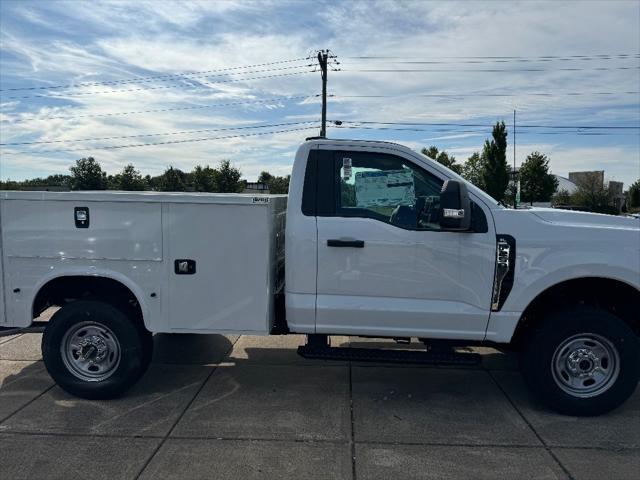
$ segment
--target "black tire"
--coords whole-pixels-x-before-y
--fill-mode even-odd
[[[42,350],[44,362],[49,373],[59,386],[69,393],[78,397],[89,399],[108,399],[118,397],[133,385],[144,373],[150,363],[153,343],[151,333],[147,331],[138,319],[131,315],[127,309],[119,308],[106,302],[95,300],[81,300],[66,305],[55,313],[49,322],[42,338]],[[75,364],[71,358],[77,355],[70,353],[65,355],[67,342],[65,336],[69,333],[78,331],[78,338],[83,334],[82,329],[86,324],[104,327],[105,336],[116,348],[112,349],[119,353],[110,356],[112,367],[104,374],[104,378],[83,378],[83,372],[75,373],[71,365]],[[89,345],[90,353],[97,352],[95,345]]]
[[[521,351],[521,369],[525,382],[531,391],[549,408],[563,414],[577,416],[592,416],[604,414],[621,405],[634,391],[640,378],[640,340],[623,320],[605,310],[589,306],[573,306],[550,314],[536,325]],[[591,345],[595,345],[593,352],[611,352],[600,356],[594,354],[597,359],[594,363],[589,356],[584,364],[575,360],[591,350],[573,349],[572,338],[578,343],[584,338],[593,339],[605,348],[599,348],[591,339]],[[606,368],[597,381],[581,375],[592,370],[591,366],[598,363]],[[571,366],[578,371],[569,369],[569,360],[574,360]],[[575,382],[575,387],[567,386],[570,380]],[[573,358],[570,352],[578,352]],[[588,341],[582,345],[590,345]]]

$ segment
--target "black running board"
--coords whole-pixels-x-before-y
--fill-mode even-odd
[[[33,321],[31,325],[27,327],[0,327],[0,337],[8,336],[27,333],[40,333],[44,332],[47,322],[37,321]]]
[[[339,360],[361,362],[394,363],[436,365],[447,365],[470,366],[478,365],[481,360],[480,354],[474,353],[442,352],[414,351],[410,350],[388,349],[350,348],[338,347],[304,345],[298,347],[297,351],[300,356],[309,359]]]

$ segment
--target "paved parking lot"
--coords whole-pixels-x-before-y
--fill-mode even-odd
[[[120,400],[90,402],[71,397],[55,386],[47,375],[40,357],[40,334],[27,334],[0,339],[0,478],[51,478],[132,479],[136,478],[287,479],[402,479],[445,478],[628,479],[640,477],[640,389],[623,408],[600,418],[563,417],[544,410],[530,398],[515,367],[515,358],[482,348],[483,365],[480,369],[315,362],[298,357],[295,350],[304,337],[238,337],[183,335],[156,335],[154,363],[140,383]],[[348,344],[347,338],[333,337],[333,345]],[[368,343],[372,340],[355,339],[353,343]]]

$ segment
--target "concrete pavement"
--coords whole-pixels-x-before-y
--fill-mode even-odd
[[[393,366],[308,361],[296,355],[295,348],[305,340],[302,336],[272,337],[239,337],[156,334],[154,361],[146,376],[123,398],[111,401],[86,401],[71,397],[52,383],[42,363],[39,348],[40,334],[27,334],[0,340],[0,479],[60,478],[125,479],[177,478],[246,479],[410,479],[437,478],[634,479],[640,477],[640,388],[622,408],[599,418],[578,418],[559,416],[540,407],[524,388],[513,357],[481,348],[484,368]],[[335,336],[331,343],[349,345],[349,339]],[[355,339],[353,343],[369,343],[373,340]]]

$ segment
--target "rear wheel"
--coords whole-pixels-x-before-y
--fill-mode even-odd
[[[538,325],[528,339],[521,355],[522,374],[531,391],[550,408],[564,414],[582,416],[603,414],[619,406],[634,392],[640,377],[640,342],[629,326],[619,318],[605,310],[588,306],[576,306],[551,314]]]
[[[140,378],[147,368],[151,357],[151,334],[138,324],[140,322],[127,311],[105,302],[94,300],[81,300],[65,306],[54,315],[47,326],[42,341],[43,358],[49,373],[59,386],[75,396],[91,399],[103,399],[117,397],[127,390]]]

